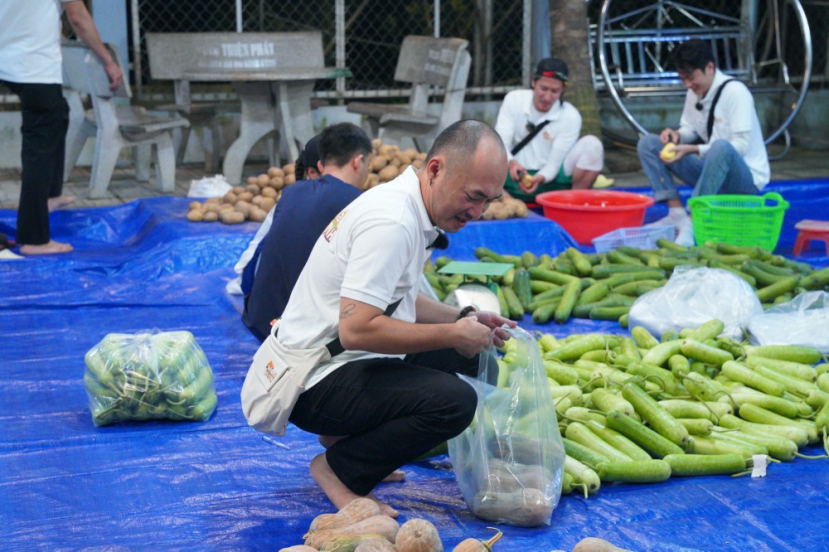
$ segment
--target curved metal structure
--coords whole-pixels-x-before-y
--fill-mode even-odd
[[[766,145],[777,139],[783,133],[786,144],[782,157],[788,149],[790,141],[787,129],[803,105],[810,81],[812,69],[812,43],[808,21],[804,10],[799,0],[781,0],[784,5],[788,3],[792,7],[803,42],[804,60],[803,78],[799,89],[795,89],[790,82],[787,65],[782,58],[782,50],[780,22],[780,11],[776,0],[770,0],[773,14],[769,23],[778,59],[754,61],[753,52],[750,59],[754,66],[748,68],[752,77],[756,77],[756,68],[768,65],[780,63],[782,82],[776,83],[787,87],[798,96],[791,107],[791,111],[781,124],[765,138]],[[639,16],[648,11],[654,9],[654,5],[635,9],[622,17],[610,18],[609,14],[612,0],[603,0],[597,30],[597,53],[601,72],[607,91],[619,112],[628,124],[639,133],[649,132],[635,118],[627,108],[618,88],[625,92],[621,72],[617,72],[619,87],[615,86],[611,75],[607,57],[606,38],[610,22],[618,21],[627,17]],[[664,10],[666,5],[680,9],[688,7],[669,0],[659,0],[657,8]],[[658,29],[653,29],[653,33],[661,36],[665,29],[661,28],[661,18]],[[701,10],[695,10],[706,15],[717,15]],[[686,15],[693,19],[693,15],[685,11]],[[700,29],[704,28],[700,20]]]

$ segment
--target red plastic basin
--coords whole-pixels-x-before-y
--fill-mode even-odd
[[[556,222],[580,245],[590,245],[593,238],[619,228],[641,226],[643,221],[646,208],[654,203],[654,199],[645,195],[627,192],[595,190],[565,190],[540,193],[536,197],[536,202],[542,206],[544,216]]]

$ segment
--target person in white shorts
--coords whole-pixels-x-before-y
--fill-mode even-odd
[[[518,90],[507,93],[499,111],[495,128],[507,147],[509,162],[505,190],[512,196],[531,203],[538,193],[555,190],[571,189],[589,189],[594,185],[604,165],[604,149],[600,139],[592,135],[580,136],[582,120],[577,108],[562,98],[568,82],[568,67],[562,60],[550,57],[539,61],[532,79],[530,90]]]

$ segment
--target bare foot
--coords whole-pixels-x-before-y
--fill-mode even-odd
[[[60,195],[56,197],[48,199],[47,203],[48,207],[48,211],[51,212],[64,206],[72,203],[76,200],[75,196]]]
[[[320,487],[337,510],[341,509],[351,501],[362,496],[353,492],[344,485],[334,473],[331,469],[325,457],[325,452],[314,458],[311,462],[309,469],[311,476]],[[394,518],[398,517],[398,512],[389,506],[380,502],[371,494],[367,496],[376,502],[380,505],[382,514],[387,515]]]
[[[401,470],[395,470],[384,479],[383,478],[383,482],[399,482],[405,480],[405,473]]]
[[[72,246],[69,244],[56,242],[51,240],[48,243],[40,245],[20,245],[20,251],[21,255],[39,255],[63,253],[69,252],[73,250]]]
[[[319,443],[327,450],[335,443],[346,436],[329,436],[319,435],[318,438]],[[405,480],[405,473],[401,470],[396,470],[383,479],[383,482],[397,482]]]

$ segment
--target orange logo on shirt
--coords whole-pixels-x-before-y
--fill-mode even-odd
[[[338,229],[338,224],[347,213],[348,211],[347,209],[343,209],[331,222],[326,228],[323,233],[325,240],[329,242],[334,235]]]
[[[268,361],[268,362],[265,368],[265,375],[269,382],[273,382],[275,378],[274,370],[274,366],[272,362],[273,361]]]

